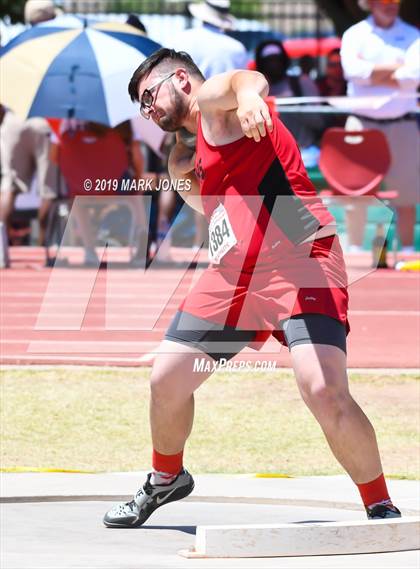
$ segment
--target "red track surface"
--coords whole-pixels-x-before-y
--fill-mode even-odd
[[[90,269],[66,268],[51,270],[43,267],[43,250],[36,248],[13,248],[11,252],[12,268],[2,271],[1,328],[1,362],[9,364],[44,364],[150,365],[154,352],[177,306],[186,293],[195,271],[187,271],[181,284],[177,285],[185,271],[177,269],[150,270],[149,279],[142,278],[139,270],[117,269],[96,273]],[[355,281],[350,287],[350,316],[351,332],[349,338],[348,357],[349,367],[416,368],[420,366],[420,278],[418,273],[403,273],[390,270],[377,271],[368,275],[369,254],[346,259],[351,281]],[[288,351],[270,339],[259,353],[248,349],[241,353],[241,359],[259,360],[263,359],[276,360],[280,366],[290,366]],[[169,286],[174,286],[175,291],[168,303],[164,298]],[[180,260],[186,255],[180,249],[174,253]],[[71,251],[71,261],[80,256],[80,252]],[[154,313],[158,318],[152,330],[151,319]],[[120,251],[111,253],[119,256],[128,254]],[[162,303],[165,307],[160,315]]]

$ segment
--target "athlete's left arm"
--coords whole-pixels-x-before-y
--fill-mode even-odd
[[[178,131],[176,137],[177,141],[171,150],[168,162],[168,171],[172,180],[184,180],[189,181],[189,191],[179,191],[179,194],[187,204],[199,213],[204,214],[204,210],[200,192],[199,184],[194,172],[195,150],[187,146],[184,143]]]
[[[197,100],[201,112],[206,115],[218,114],[229,111],[236,111],[243,133],[248,137],[259,141],[261,137],[266,135],[266,127],[271,133],[273,126],[268,107],[264,100],[269,90],[268,82],[262,74],[256,71],[236,70],[216,75],[204,82],[198,93]]]

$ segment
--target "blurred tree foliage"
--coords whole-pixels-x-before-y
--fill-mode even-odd
[[[239,17],[243,17],[244,13],[251,17],[258,18],[261,14],[261,4],[271,4],[270,0],[268,2],[264,2],[264,0],[231,0],[231,12]]]
[[[106,11],[112,13],[126,13],[147,14],[187,14],[187,2],[182,0],[175,1],[173,0],[106,0]]]
[[[337,35],[341,36],[349,27],[367,16],[367,13],[360,9],[358,5],[358,0],[315,0],[316,3],[333,22]],[[420,13],[418,0],[403,0],[400,11],[400,16],[406,21],[416,26],[420,26]]]
[[[184,13],[188,2],[168,0],[108,0],[103,2],[104,11],[111,12],[160,13],[164,14],[179,13]],[[337,33],[339,36],[350,26],[367,16],[359,7],[357,0],[313,0],[333,22]],[[261,13],[261,5],[282,2],[292,3],[289,0],[231,0],[232,12],[239,15],[245,13],[250,16],[257,18]],[[9,16],[12,22],[23,22],[23,13],[25,0],[0,0],[0,17]],[[420,13],[418,0],[403,0],[401,7],[401,17],[409,23],[420,26]],[[89,10],[90,1],[80,0],[79,4],[81,11]],[[91,3],[97,7],[99,2]]]

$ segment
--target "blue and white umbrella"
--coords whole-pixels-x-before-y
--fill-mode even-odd
[[[138,114],[138,108],[130,100],[127,90],[128,83],[134,71],[144,59],[161,47],[135,28],[126,24],[110,22],[92,22],[73,16],[61,16],[55,19],[33,27],[16,37],[0,50],[0,102],[11,109],[22,118],[36,116],[83,119],[113,126]]]

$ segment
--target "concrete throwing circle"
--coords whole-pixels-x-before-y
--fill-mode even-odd
[[[180,549],[193,556],[208,557],[249,556],[286,555],[280,551],[267,550],[271,543],[291,543],[284,531],[304,532],[315,527],[344,524],[347,528],[363,525],[363,530],[375,544],[375,551],[396,551],[388,548],[399,535],[399,526],[411,535],[415,531],[418,539],[418,518],[407,517],[392,523],[386,548],[381,549],[377,533],[374,541],[371,533],[374,527],[385,526],[391,522],[366,522],[363,510],[351,510],[322,506],[265,504],[230,500],[226,503],[209,499],[186,500],[169,504],[157,510],[144,526],[130,531],[106,528],[102,524],[102,516],[112,505],[114,498],[84,497],[66,497],[61,500],[57,495],[53,500],[37,498],[15,501],[8,499],[2,506],[2,551],[4,567],[10,569],[40,567],[44,569],[68,569],[72,567],[93,567],[97,569],[116,567],[127,569],[152,568],[232,568],[271,568],[290,567],[291,558],[283,559],[247,559],[186,559],[176,554]],[[395,567],[417,567],[419,559],[415,551],[397,554]],[[298,542],[300,550],[294,552],[293,567],[308,567],[308,557],[302,559],[301,566],[298,556],[315,554],[301,548],[306,540],[300,532]],[[346,553],[345,545],[351,539],[334,529],[340,547],[335,553]],[[383,554],[368,557],[370,569],[384,567]],[[328,535],[317,555],[331,555],[332,535]],[[339,567],[338,560],[346,557],[326,558],[325,567]],[[248,542],[243,541],[244,524],[247,531],[264,531],[262,536],[248,534]],[[229,534],[228,526],[239,529],[239,535]],[[236,550],[220,550],[230,543]],[[259,549],[250,550],[252,539]],[[360,548],[356,553],[366,553],[365,549]],[[400,540],[401,551],[406,546]],[[215,534],[208,526],[215,526]],[[199,547],[205,547],[197,552],[197,539]],[[354,566],[360,566],[354,557]],[[214,550],[214,542],[219,549]]]

